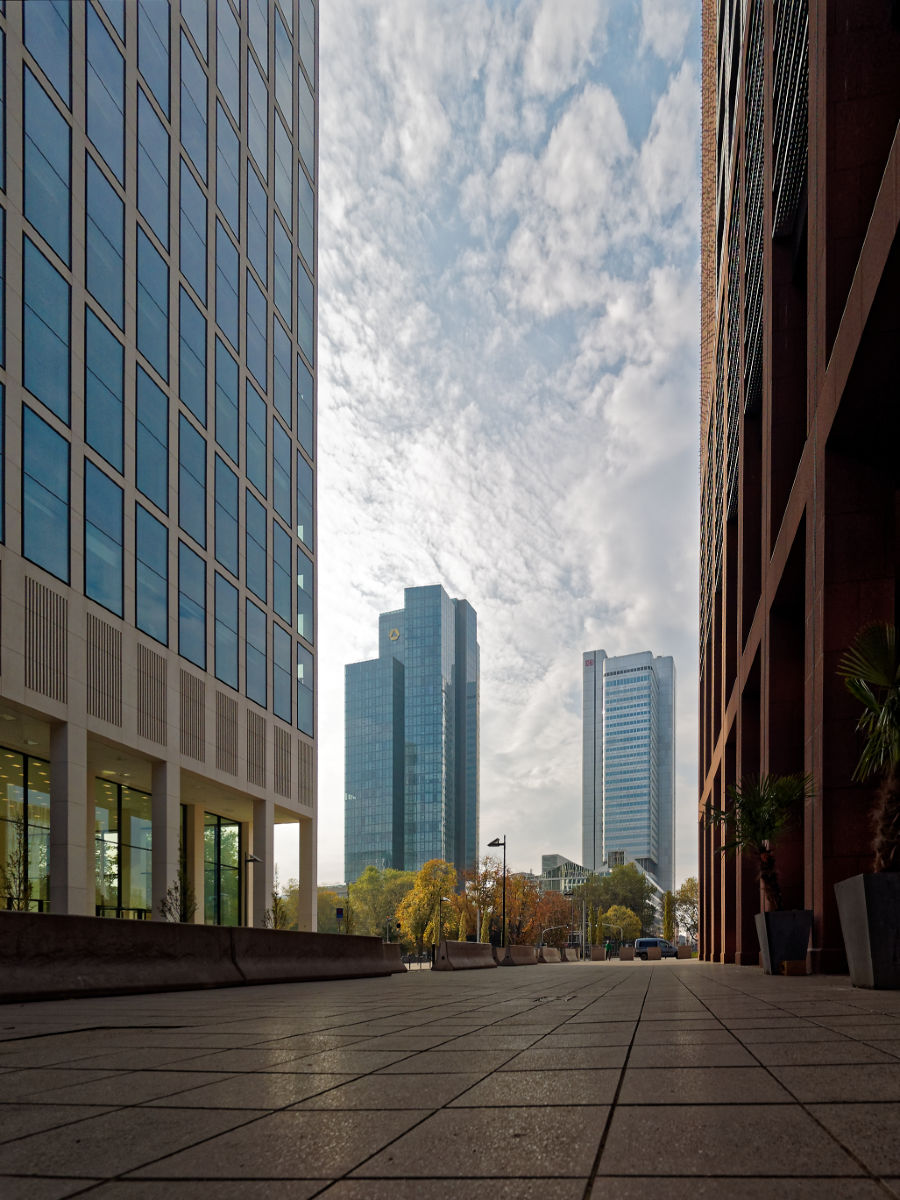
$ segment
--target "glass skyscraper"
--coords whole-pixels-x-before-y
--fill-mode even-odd
[[[674,888],[675,732],[674,701],[675,671],[672,657],[655,657],[649,652],[609,658],[603,649],[583,654],[583,865],[593,871],[606,874],[613,866],[635,861],[663,891]]]
[[[8,0],[0,5],[0,264],[0,469],[0,904],[58,912],[151,918],[179,875],[197,896],[196,921],[261,923],[272,893],[275,823],[293,825],[300,843],[302,927],[315,921],[315,427],[317,91],[317,10],[313,0]],[[247,855],[257,859],[248,896]]]
[[[434,857],[450,861],[460,870],[474,869],[478,843],[478,751],[479,649],[477,641],[477,614],[466,600],[451,599],[440,585],[406,588],[404,609],[379,615],[379,658],[345,667],[345,876],[350,883],[368,866],[415,870]]]

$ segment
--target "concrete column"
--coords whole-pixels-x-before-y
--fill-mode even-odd
[[[50,905],[53,914],[94,915],[95,909],[93,827],[89,820],[86,729],[82,726],[69,722],[52,728],[50,742]]]
[[[266,909],[271,909],[271,899],[274,883],[274,799],[253,800],[253,812],[252,835],[249,843],[252,854],[262,861],[253,863],[248,873],[252,889],[248,919],[248,924],[258,927],[263,927]]]
[[[161,762],[153,764],[152,775],[152,919],[161,919],[160,904],[165,898],[167,889],[177,882],[179,871],[180,789],[180,766],[170,762]]]
[[[204,833],[204,809],[198,805],[189,805],[187,809],[187,851],[186,855],[188,878],[193,888],[197,905],[193,920],[197,924],[205,924],[205,910]]]
[[[300,845],[299,861],[300,865],[298,926],[301,931],[315,931],[317,926],[317,892],[316,888],[317,876],[317,852],[314,821],[302,817],[298,823],[298,829]]]

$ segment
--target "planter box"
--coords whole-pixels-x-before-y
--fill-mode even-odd
[[[694,956],[691,947],[685,945],[681,945],[676,948],[676,959],[690,959]]]
[[[618,956],[621,961],[633,961],[635,955],[633,946],[629,947],[623,947],[620,948]]]
[[[771,975],[779,973],[783,961],[806,960],[812,926],[812,911],[795,909],[761,913],[755,915],[756,928],[762,955],[764,972]]]
[[[590,947],[590,953],[591,961],[607,961],[607,954],[604,946],[595,946]]]
[[[851,982],[856,987],[900,989],[900,874],[892,873],[861,874],[839,882],[834,885]]]

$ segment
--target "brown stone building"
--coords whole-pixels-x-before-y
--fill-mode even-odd
[[[881,0],[703,0],[703,47],[700,693],[699,788],[701,912],[701,958],[756,965],[759,951],[752,918],[762,905],[752,864],[720,854],[721,832],[704,829],[704,809],[725,804],[728,785],[751,773],[807,771],[816,787],[792,838],[779,853],[786,905],[813,910],[812,969],[842,970],[845,960],[832,885],[870,866],[869,789],[850,783],[858,751],[855,708],[834,668],[859,627],[871,619],[896,620],[900,597],[896,584],[900,531],[900,132],[900,4]]]

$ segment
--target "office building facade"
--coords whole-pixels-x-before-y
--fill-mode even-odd
[[[477,613],[466,600],[450,598],[440,585],[406,588],[404,609],[379,615],[379,658],[345,667],[345,866],[347,882],[353,882],[368,865],[417,871],[428,859],[440,858],[454,863],[459,871],[474,869],[478,850],[478,759],[479,649],[477,639]]]
[[[618,865],[634,861],[661,891],[674,888],[675,740],[675,671],[672,657],[656,657],[646,652],[610,658],[603,649],[583,654],[583,805],[582,810],[583,866],[602,875]]]
[[[898,240],[900,157],[900,23],[897,6],[877,0],[704,1],[703,10],[700,693],[699,740],[700,954],[705,960],[758,964],[754,916],[763,907],[754,862],[721,854],[723,831],[705,826],[707,808],[728,806],[728,786],[751,775],[807,772],[815,791],[776,850],[785,907],[813,910],[809,963],[814,970],[841,970],[845,962],[833,884],[871,867],[871,787],[850,781],[859,752],[855,728],[858,710],[835,671],[842,653],[868,620],[897,621],[897,381],[900,376],[900,244]]]
[[[196,922],[261,924],[272,897],[275,824],[288,824],[299,840],[302,928],[315,922],[315,449],[317,14],[313,0],[154,0],[8,1],[0,6],[3,119],[0,158],[2,481],[0,577],[0,903],[61,913],[157,919],[168,889],[194,894]]]

